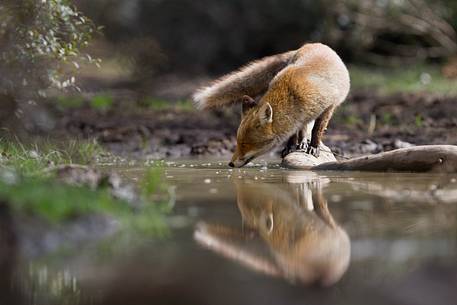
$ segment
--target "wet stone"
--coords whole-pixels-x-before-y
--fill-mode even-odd
[[[282,161],[282,166],[287,168],[296,169],[309,169],[310,167],[318,165],[323,163],[328,162],[336,161],[336,159],[330,148],[325,145],[326,144],[321,143],[319,147],[320,153],[318,158],[310,154],[303,152],[293,152],[285,156]]]

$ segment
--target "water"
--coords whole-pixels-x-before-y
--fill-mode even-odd
[[[304,304],[457,304],[457,175],[389,174],[291,171],[280,169],[278,165],[261,163],[249,168],[228,170],[224,162],[168,162],[165,172],[167,183],[174,197],[174,207],[167,217],[165,233],[155,237],[121,235],[116,238],[79,243],[77,247],[63,247],[58,250],[31,255],[16,247],[6,247],[0,258],[0,267],[4,276],[0,281],[5,304]],[[142,175],[144,168],[121,168],[122,175],[133,182]],[[2,224],[6,223],[12,219],[4,218]]]

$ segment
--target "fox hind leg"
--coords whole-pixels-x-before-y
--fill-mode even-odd
[[[308,153],[318,158],[320,152],[319,151],[319,145],[321,142],[325,131],[336,107],[333,105],[324,110],[324,111],[315,121],[314,128],[313,126],[310,144],[307,148],[307,153]]]

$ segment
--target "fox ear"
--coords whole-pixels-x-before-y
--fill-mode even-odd
[[[242,116],[243,116],[251,109],[255,106],[256,106],[256,101],[251,97],[247,95],[244,95],[242,98]]]
[[[265,124],[268,123],[272,123],[273,121],[273,110],[270,104],[270,103],[266,102],[261,108],[259,112],[261,122]]]

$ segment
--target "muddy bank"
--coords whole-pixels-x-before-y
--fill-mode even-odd
[[[74,109],[67,109],[58,113],[59,120],[57,126],[59,132],[87,138],[94,137],[102,144],[114,153],[136,157],[165,158],[200,156],[229,156],[236,145],[236,130],[239,123],[239,111],[235,107],[213,112],[204,112],[173,107],[159,109],[131,107],[120,98],[108,111],[101,111],[87,106]],[[379,152],[422,144],[457,144],[457,97],[448,97],[429,94],[397,94],[387,96],[365,91],[352,92],[348,99],[338,110],[329,126],[325,143],[340,156],[354,156]]]
[[[339,109],[329,127],[327,135],[327,144],[338,153],[351,156],[387,151],[398,148],[404,148],[413,145],[442,144],[457,144],[457,98],[424,93],[420,94],[407,93],[383,96],[372,92],[361,91],[352,93],[348,100]]]

